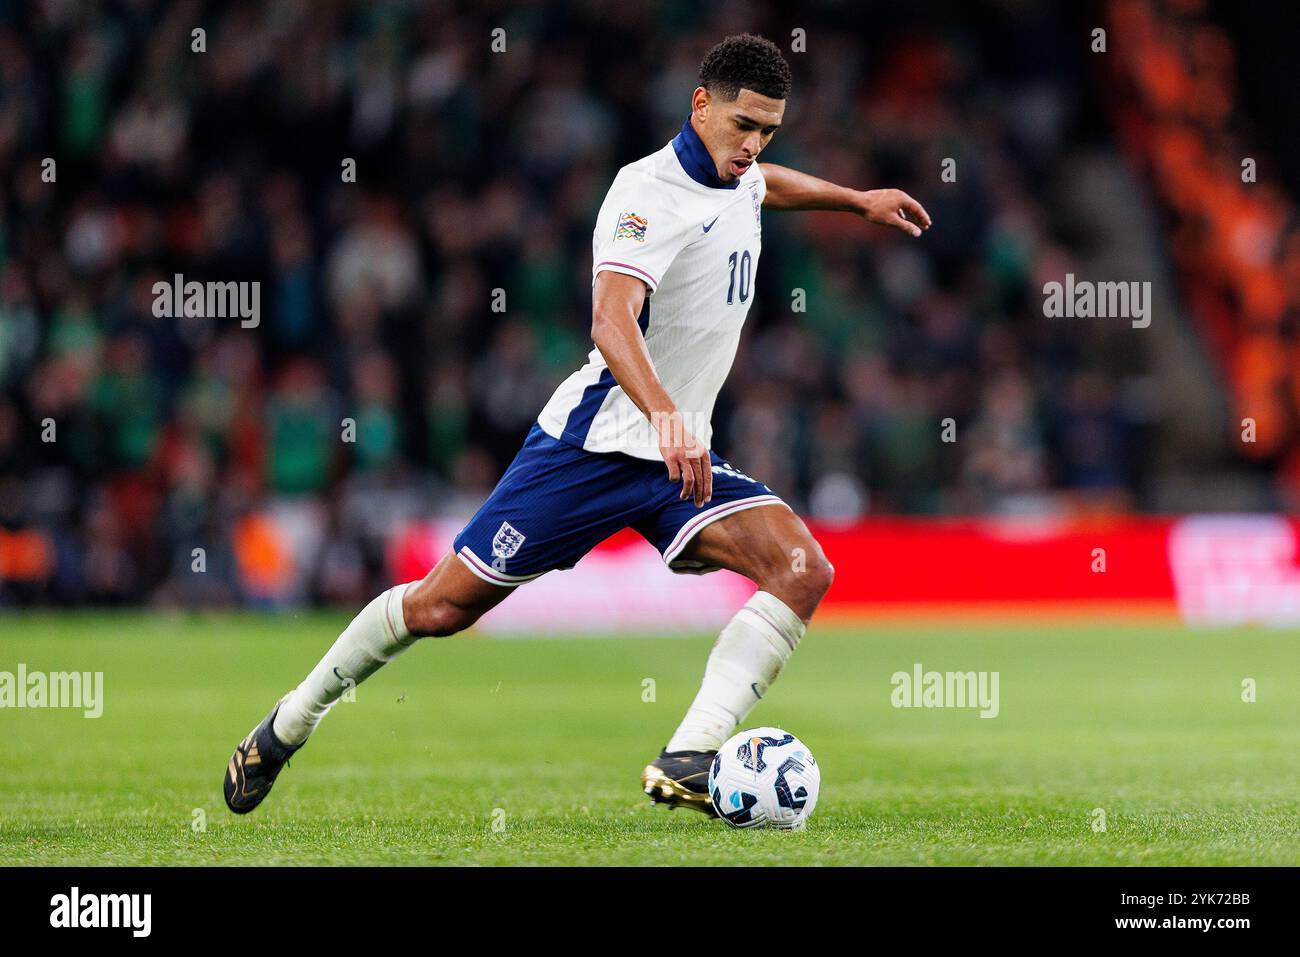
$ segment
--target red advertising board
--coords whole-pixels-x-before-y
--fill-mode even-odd
[[[837,573],[818,615],[819,619],[894,616],[1047,614],[1180,617],[1191,625],[1300,625],[1300,521],[1277,515],[1197,515],[1177,517],[1129,517],[1064,521],[1042,518],[872,519],[845,526],[811,525]],[[483,619],[483,629],[502,633],[706,630],[720,627],[754,590],[750,582],[726,572],[701,577],[668,573],[654,548],[627,530],[599,546],[571,571],[551,573],[527,585]],[[394,541],[393,568],[395,580],[420,578],[448,546],[459,525],[427,524],[410,527]]]

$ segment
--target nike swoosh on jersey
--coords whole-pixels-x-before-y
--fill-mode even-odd
[[[710,230],[720,217],[720,213],[719,216],[715,216],[714,220],[708,224],[703,226],[703,232],[706,233]]]

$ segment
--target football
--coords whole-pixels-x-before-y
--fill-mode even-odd
[[[803,828],[816,806],[820,784],[820,768],[808,747],[792,734],[774,727],[759,727],[740,732],[724,743],[712,763],[708,779],[708,789],[714,808],[723,821],[735,828],[771,827],[790,830]]]

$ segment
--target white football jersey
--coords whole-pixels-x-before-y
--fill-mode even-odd
[[[709,155],[687,119],[680,133],[660,150],[620,169],[599,211],[593,236],[593,278],[602,271],[614,271],[643,279],[649,290],[639,321],[653,365],[665,389],[684,416],[686,428],[708,448],[712,436],[711,416],[716,398],[730,370],[753,294],[761,243],[761,209],[767,186],[757,161],[733,184],[722,184]],[[560,385],[537,419],[546,433],[594,452],[621,452],[644,459],[660,459],[657,437],[649,421],[616,382],[598,348],[592,348],[586,364]]]

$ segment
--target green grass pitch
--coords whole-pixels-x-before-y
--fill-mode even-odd
[[[814,627],[780,680],[746,723],[784,726],[808,742],[822,765],[821,801],[806,833],[734,831],[693,812],[651,807],[638,788],[639,770],[659,749],[695,693],[712,636],[506,640],[475,637],[423,641],[337,706],[258,811],[238,819],[224,809],[219,783],[233,744],[307,671],[348,620],[340,615],[103,614],[0,617],[0,671],[104,671],[105,713],[94,721],[70,711],[0,709],[0,865],[473,864],[811,864],[844,865],[974,864],[1300,864],[1300,650],[1295,632],[1250,630],[1192,631],[1172,626],[1032,623]],[[985,720],[972,711],[897,709],[890,705],[890,676],[918,661],[928,669],[999,671],[1001,714]],[[1242,702],[1245,678],[1256,680],[1258,701]],[[1093,830],[1097,807],[1105,812],[1106,830]],[[646,678],[654,679],[654,701],[643,701]]]

